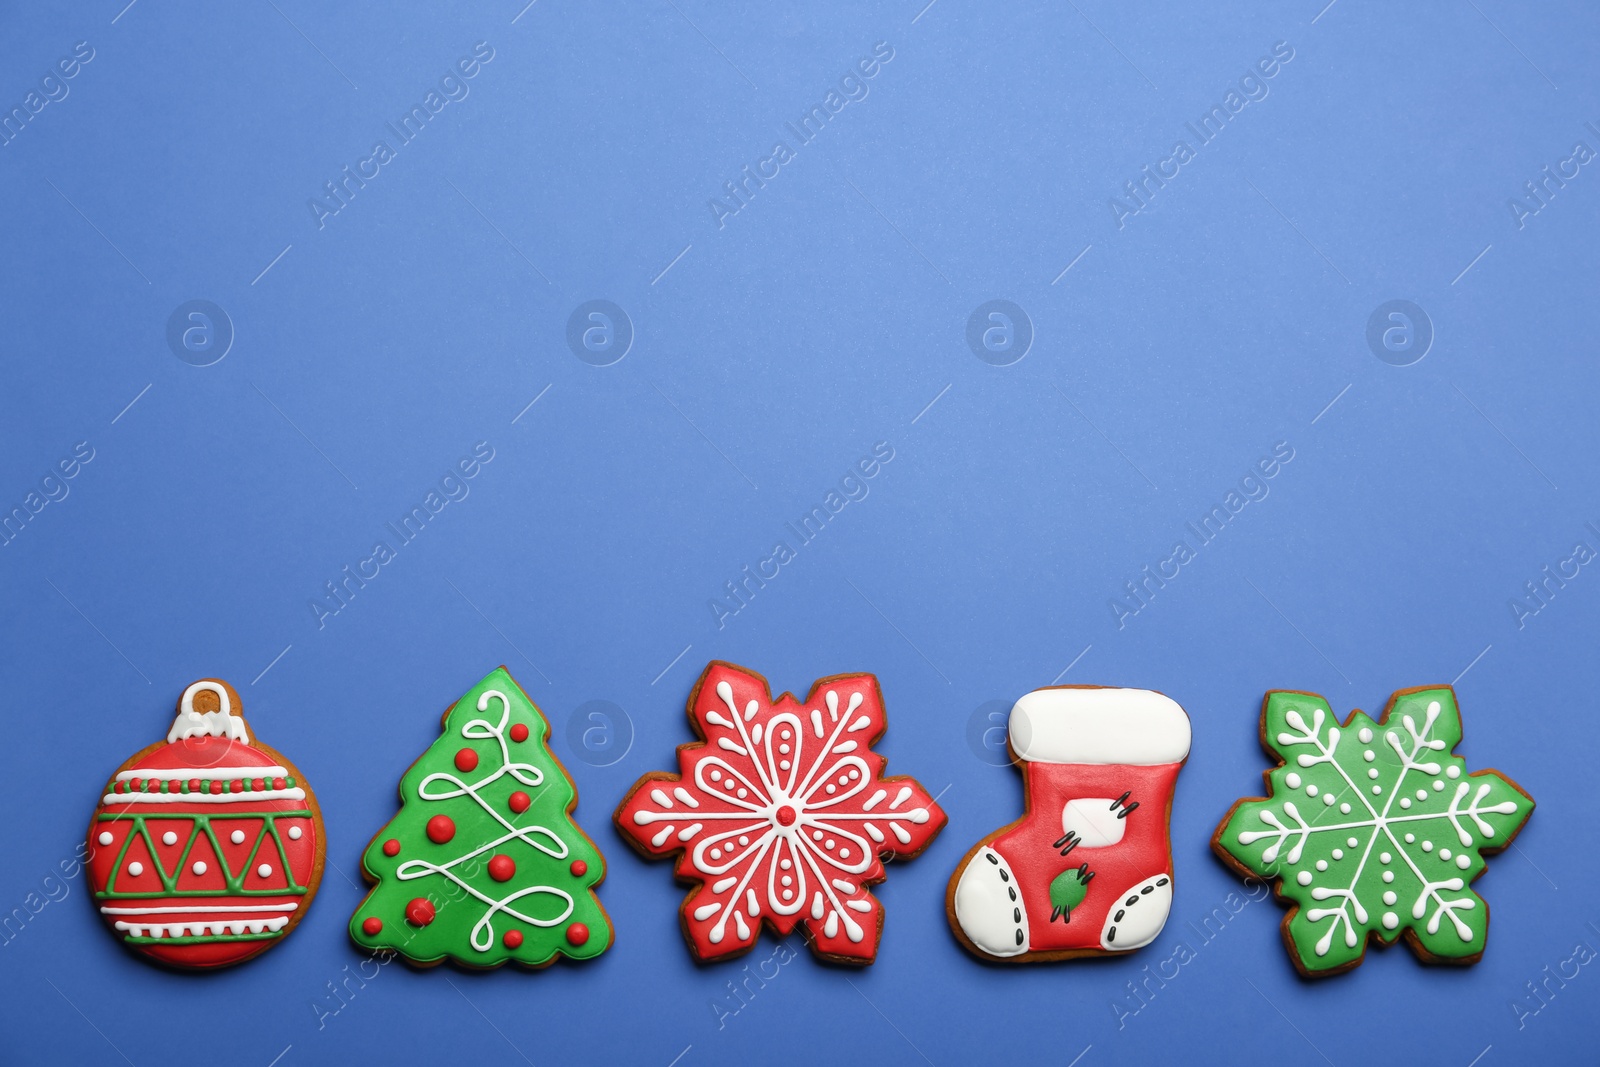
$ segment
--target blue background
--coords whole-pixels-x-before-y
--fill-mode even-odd
[[[1200,1061],[1508,1063],[1593,1060],[1594,967],[1533,1001],[1526,986],[1600,938],[1592,771],[1598,575],[1588,566],[1520,623],[1509,602],[1581,540],[1600,549],[1593,324],[1600,175],[1589,165],[1520,221],[1507,202],[1582,142],[1600,149],[1594,8],[1466,0],[1396,10],[1366,1],[1131,6],[1083,0],[1003,12],[965,0],[872,5],[669,3],[325,6],[278,0],[231,7],[113,2],[7,10],[0,101],[8,112],[82,39],[95,57],[1,149],[0,505],[12,509],[82,440],[95,457],[0,553],[6,707],[0,911],[21,910],[0,951],[0,1008],[10,1061],[316,1063],[348,1057],[497,1062],[971,1062],[981,1057],[1082,1064]],[[887,697],[889,766],[940,792],[951,823],[922,858],[891,868],[879,962],[857,973],[819,965],[804,951],[730,1015],[740,964],[697,968],[682,943],[670,867],[639,860],[609,827],[610,810],[639,773],[672,767],[692,679],[711,657],[746,664],[793,691],[833,672],[875,671]],[[1477,884],[1495,915],[1483,962],[1447,970],[1375,948],[1354,974],[1313,984],[1296,977],[1279,938],[1279,905],[1253,902],[1205,944],[1192,927],[1243,887],[1209,853],[1208,838],[1233,799],[1260,791],[1257,713],[1264,690],[1296,687],[1377,712],[1394,688],[1457,681],[1470,764],[1503,769],[1539,801],[1525,832]],[[345,925],[362,892],[359,851],[394,810],[398,776],[436,735],[438,712],[502,661],[546,712],[582,796],[577,815],[607,854],[616,948],[589,965],[483,974],[386,966],[361,986]],[[1172,815],[1177,903],[1156,946],[1110,962],[995,969],[960,950],[942,914],[946,879],[970,844],[1020,811],[1020,778],[983,748],[988,711],[1052,681],[1160,688],[1188,708],[1196,735]],[[239,686],[253,727],[311,777],[328,819],[328,869],[317,901],[293,937],[247,967],[199,978],[148,967],[106,936],[81,877],[62,880],[106,775],[165,730],[184,684],[210,674]],[[495,457],[396,559],[321,627],[309,603],[480,440]],[[1281,40],[1294,50],[1267,89],[1120,228],[1109,203]],[[1110,603],[1282,440],[1295,457],[1152,601],[1120,625]],[[625,308],[635,334],[625,359],[597,368],[568,349],[567,317],[592,298]],[[1021,305],[1035,334],[1026,358],[1001,368],[968,348],[967,316],[992,298]],[[225,359],[197,368],[167,345],[167,318],[195,298],[223,307],[235,335]],[[1394,298],[1419,304],[1435,332],[1425,359],[1396,367],[1368,347],[1368,316]],[[881,440],[895,456],[808,546],[785,532]],[[786,130],[881,40],[894,56],[810,145]],[[409,145],[386,131],[482,40],[495,56]],[[321,226],[307,202],[382,138],[397,156]],[[709,601],[783,538],[798,555],[719,628]],[[782,138],[796,156],[721,227],[708,202]],[[1197,957],[1121,1027],[1113,1002],[1181,939]]]

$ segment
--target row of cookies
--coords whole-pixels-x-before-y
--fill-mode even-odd
[[[677,878],[692,885],[681,906],[681,926],[695,959],[714,962],[750,951],[764,926],[783,937],[799,927],[818,957],[850,965],[874,962],[885,913],[871,888],[886,879],[885,861],[917,856],[947,823],[937,799],[911,777],[885,775],[885,759],[873,750],[888,724],[877,679],[866,673],[821,678],[804,698],[773,694],[763,676],[728,663],[710,663],[689,695],[688,718],[697,738],[677,748],[677,771],[645,774],[615,809],[616,831],[645,857],[674,859]],[[1369,941],[1405,940],[1428,962],[1473,963],[1484,951],[1489,909],[1469,885],[1521,829],[1534,801],[1498,771],[1465,773],[1454,692],[1445,686],[1399,691],[1377,721],[1357,711],[1342,725],[1321,696],[1281,690],[1266,696],[1260,740],[1277,765],[1264,773],[1269,796],[1238,801],[1215,832],[1212,849],[1237,872],[1270,880],[1289,907],[1282,930],[1295,965],[1307,976],[1335,974],[1359,964]],[[361,866],[373,887],[351,918],[350,935],[362,949],[394,952],[416,965],[545,966],[557,958],[592,959],[612,944],[613,927],[595,892],[605,874],[604,856],[573,819],[577,790],[549,746],[546,719],[502,666],[444,712],[441,735],[401,777],[401,808],[367,846]],[[1150,690],[1075,686],[1038,689],[1017,700],[1007,724],[1007,747],[1024,780],[1024,815],[973,845],[948,882],[947,911],[956,938],[975,955],[991,961],[1040,961],[1131,952],[1156,940],[1174,903],[1170,813],[1178,775],[1190,752],[1190,719],[1173,699]],[[245,961],[275,945],[303,918],[321,879],[326,839],[315,795],[292,762],[251,735],[236,689],[214,678],[187,686],[167,737],[132,756],[108,781],[89,830],[89,876],[101,916],[127,946],[163,964],[202,971]]]

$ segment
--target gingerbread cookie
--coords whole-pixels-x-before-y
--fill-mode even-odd
[[[960,943],[984,960],[1034,962],[1123,953],[1151,943],[1162,929],[1172,905],[1173,885],[1169,822],[1176,780],[1190,749],[1190,723],[1181,706],[1162,694],[1142,689],[1065,686],[1034,690],[1016,702],[1008,722],[1008,747],[1023,776],[1025,814],[972,847],[949,882],[946,913]]]
[[[466,966],[491,969],[512,961],[530,968],[544,967],[560,956],[585,960],[603,953],[614,940],[610,921],[594,891],[606,875],[602,854],[570,817],[577,804],[576,787],[549,747],[547,721],[503,666],[481,681],[442,715],[442,734],[405,773],[400,784],[401,809],[371,841],[362,860],[363,871],[374,887],[351,918],[350,935],[362,949],[390,949],[414,964],[427,967],[449,959]]]
[[[1264,700],[1260,730],[1261,744],[1278,765],[1264,773],[1269,796],[1239,800],[1219,826],[1211,844],[1218,857],[1240,874],[1276,880],[1275,893],[1290,905],[1281,928],[1293,962],[1305,977],[1335,975],[1361,964],[1369,938],[1386,947],[1402,937],[1426,963],[1476,963],[1485,948],[1489,916],[1487,904],[1467,886],[1485,870],[1484,857],[1508,846],[1534,808],[1534,802],[1516,783],[1493,769],[1467,774],[1465,760],[1452,754],[1463,735],[1453,688],[1442,686],[1397,691],[1377,722],[1358,710],[1341,726],[1322,696],[1292,691],[1271,691]]]
[[[202,679],[184,690],[168,737],[140,751],[121,766],[108,783],[89,830],[88,876],[100,913],[125,944],[151,959],[182,968],[211,969],[245,961],[273,946],[299,923],[315,894],[322,875],[325,841],[321,814],[305,778],[288,759],[251,737],[236,689],[217,679]]]
[[[677,748],[680,774],[654,773],[642,777],[614,813],[621,835],[647,858],[678,856],[675,874],[694,886],[680,908],[683,930],[693,955],[702,962],[737,957],[753,948],[763,923],[781,937],[800,927],[819,958],[862,966],[875,960],[884,911],[869,887],[886,879],[882,857],[910,858],[927,846],[947,822],[945,814],[923,788],[909,777],[882,777],[886,760],[871,750],[887,728],[878,682],[871,674],[839,675],[817,681],[803,702],[786,692],[774,700],[763,676],[726,662],[710,663],[687,701],[690,723],[700,740]]]

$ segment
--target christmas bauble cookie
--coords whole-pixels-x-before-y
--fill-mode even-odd
[[[283,756],[253,738],[240,711],[240,696],[227,682],[207,678],[191,684],[180,698],[177,717],[166,737],[132,756],[108,781],[89,829],[88,876],[100,914],[123,943],[151,959],[182,968],[209,969],[243,962],[273,946],[298,924],[316,891],[322,874],[325,840],[320,812],[304,776]]]

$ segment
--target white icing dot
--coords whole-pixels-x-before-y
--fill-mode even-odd
[[[1427,793],[1425,789],[1418,789],[1415,794],[1416,798],[1420,801],[1427,799]]]
[[[838,779],[838,783],[841,785],[847,785],[850,777],[850,776],[845,774],[841,774]]]
[[[1382,880],[1386,883],[1392,883],[1394,880],[1394,872],[1385,870],[1382,874]]]
[[[298,826],[291,826],[288,831],[288,835],[291,840],[299,840],[302,836],[302,829]]]
[[[1314,797],[1318,794],[1319,790],[1315,784],[1307,784],[1306,789],[1307,795]]]
[[[1373,733],[1371,729],[1364,727],[1358,731],[1358,738],[1362,744],[1367,744],[1371,742],[1373,738]]]
[[[1324,860],[1317,860],[1315,866],[1318,871],[1326,871],[1328,868],[1328,863]]]
[[[822,840],[823,836],[823,832],[820,830],[813,830],[813,839],[818,841]]]
[[[839,855],[841,859],[847,859],[850,854],[850,850],[846,847],[839,847]]]
[[[1382,918],[1383,925],[1387,929],[1394,930],[1399,924],[1399,919],[1395,912],[1385,912]]]
[[[1302,886],[1311,884],[1313,877],[1309,871],[1301,871],[1297,876],[1297,880]]]
[[[1452,855],[1452,851],[1448,848],[1442,848],[1439,853],[1440,859],[1447,861],[1451,859]]]
[[[1368,762],[1371,762],[1375,760],[1375,753],[1369,749],[1363,752],[1363,759]]]
[[[1446,768],[1445,772],[1446,776],[1452,779],[1460,777],[1461,771],[1459,766],[1451,765]]]
[[[1296,773],[1291,772],[1286,776],[1285,781],[1286,785],[1292,789],[1298,789],[1302,782],[1301,777]]]
[[[1411,799],[1403,796],[1400,800],[1400,808],[1407,809],[1411,807]]]
[[[1382,894],[1382,900],[1385,905],[1392,906],[1396,904],[1398,899],[1397,894],[1390,889]]]
[[[1335,804],[1336,799],[1332,793],[1323,794],[1323,803],[1327,806],[1331,807]]]
[[[263,863],[257,867],[257,874],[262,878],[267,878],[271,876],[272,872],[272,868],[269,864]]]
[[[1369,768],[1368,772],[1367,772],[1369,779],[1375,779],[1379,777],[1379,772],[1377,768]]]
[[[1385,851],[1381,853],[1379,858],[1381,863],[1386,864],[1392,862],[1392,856],[1390,852]]]
[[[834,839],[828,838],[824,843],[826,849],[831,851],[836,847],[836,843]]]
[[[788,760],[781,760],[780,763],[780,769],[784,770],[788,770],[792,763]]]
[[[831,782],[825,787],[826,793],[832,794],[837,791],[837,786]]]
[[[741,835],[738,839],[739,845],[744,846],[748,845],[749,839],[747,835]]]
[[[711,858],[716,859],[720,858],[722,854],[721,850],[715,847],[714,847],[708,851]]]
[[[748,795],[748,791],[742,787],[737,790],[737,796],[741,799],[745,799]]]
[[[245,839],[245,835],[244,831],[236,829],[230,835],[230,839],[233,844],[238,845],[243,843]]]
[[[107,831],[103,831],[97,836],[98,843],[102,846],[109,846],[113,840],[113,835]]]
[[[1332,859],[1336,861],[1340,860],[1344,857],[1344,853],[1342,849],[1336,848],[1331,852]]]
[[[1373,785],[1371,788],[1372,795],[1379,795],[1382,791],[1381,786],[1377,785]]]
[[[788,754],[790,750],[790,746],[786,744],[782,744],[778,747],[781,754]]]
[[[207,866],[204,861],[197,861],[192,864],[192,870],[195,875],[204,875],[207,870]]]
[[[721,778],[721,771],[715,768],[710,771],[709,776],[712,781],[719,781]]]
[[[793,894],[793,889],[782,889],[782,895],[785,900],[792,898]]]
[[[1404,835],[1404,839],[1406,843],[1414,843],[1415,839],[1414,834],[1409,832]]]
[[[1432,788],[1436,791],[1442,791],[1444,787],[1444,783],[1442,781],[1435,779],[1432,784]]]
[[[1359,843],[1358,839],[1353,836],[1347,839],[1347,846],[1352,849],[1358,847]]]
[[[137,877],[143,873],[143,865],[136,861],[129,864],[127,868],[127,872],[130,876]]]
[[[791,868],[792,864],[789,859],[784,859],[780,861],[780,869],[787,870]]]
[[[1433,842],[1424,839],[1421,846],[1424,852],[1431,852],[1433,848]]]
[[[169,846],[176,844],[178,839],[177,834],[173,831],[168,830],[162,836],[162,843]]]
[[[1456,855],[1455,862],[1457,867],[1463,870],[1467,869],[1470,865],[1470,857],[1465,854]]]
[[[1341,814],[1349,814],[1352,809],[1350,803],[1341,803],[1339,807]]]
[[[859,769],[852,768],[848,774],[848,779],[853,780],[859,778],[860,774]]]

